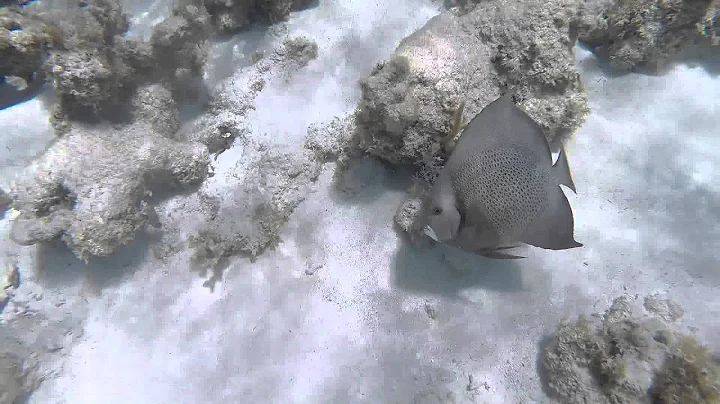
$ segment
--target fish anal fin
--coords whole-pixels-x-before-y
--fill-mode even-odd
[[[564,147],[561,147],[557,160],[553,166],[553,171],[559,183],[568,187],[574,192],[576,192],[576,189],[569,166],[567,155],[565,151]]]
[[[579,247],[583,246],[574,239],[574,221],[572,209],[567,199],[560,186],[554,186],[551,190],[546,208],[541,215],[536,218],[525,230],[519,241],[541,248],[555,250],[561,250]]]

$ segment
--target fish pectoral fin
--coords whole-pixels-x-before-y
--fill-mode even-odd
[[[492,250],[480,250],[476,253],[487,258],[496,259],[518,259],[527,258],[523,256],[519,256],[501,252],[498,250],[504,249],[515,248],[513,247],[502,247]]]
[[[519,243],[515,245],[511,245],[497,246],[490,248],[480,248],[476,250],[476,253],[487,258],[496,259],[521,259],[527,257],[512,254],[501,251],[506,250],[517,248],[521,246]]]
[[[519,241],[538,247],[553,250],[562,250],[584,246],[574,239],[574,221],[572,209],[567,199],[560,186],[555,186],[553,191],[548,196],[547,206],[542,215],[536,218],[525,230]]]
[[[566,152],[565,151],[564,147],[561,147],[556,163],[553,166],[553,171],[559,183],[568,187],[574,192],[576,192],[576,188],[574,182],[571,171],[570,170]]]
[[[504,250],[509,249],[518,248],[522,245],[519,244],[517,245],[512,245],[508,246],[496,247],[495,250]]]

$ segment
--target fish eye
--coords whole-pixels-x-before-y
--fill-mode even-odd
[[[438,215],[442,213],[442,211],[440,207],[434,207],[432,211],[434,213],[432,214]]]

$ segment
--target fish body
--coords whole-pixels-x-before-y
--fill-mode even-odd
[[[543,248],[557,250],[580,247],[573,234],[574,220],[571,208],[559,185],[563,184],[575,191],[565,152],[561,149],[557,162],[553,165],[550,147],[539,125],[512,102],[510,91],[487,106],[469,122],[455,145],[431,190],[429,208],[426,214],[426,233],[438,241],[478,254],[494,258],[521,258],[500,251],[524,243]]]

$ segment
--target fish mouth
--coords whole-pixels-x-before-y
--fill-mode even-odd
[[[438,238],[436,234],[432,228],[428,225],[426,225],[423,230],[424,234],[431,238],[432,239],[437,242],[439,242]]]

